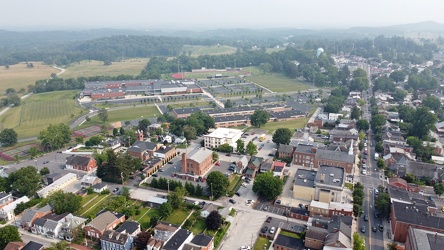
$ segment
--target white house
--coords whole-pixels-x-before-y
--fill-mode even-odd
[[[174,143],[177,144],[181,144],[185,142],[186,140],[186,138],[182,136],[180,137],[176,137]]]
[[[37,193],[40,198],[45,198],[51,193],[56,191],[61,190],[67,186],[77,181],[77,175],[73,173],[68,173],[55,181],[51,184],[38,191]]]
[[[98,183],[92,186],[94,192],[96,193],[100,193],[108,189],[108,187],[106,183],[101,182],[99,183]]]
[[[207,218],[209,214],[213,211],[217,211],[218,210],[218,206],[215,205],[211,203],[206,203],[208,204],[205,204],[201,211],[201,216],[205,218]]]
[[[17,204],[29,202],[29,198],[26,196],[24,196],[20,198],[5,206],[1,208],[0,209],[0,218],[6,221],[8,221],[14,219],[15,217],[14,209],[16,208]]]

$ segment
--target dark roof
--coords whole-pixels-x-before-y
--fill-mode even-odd
[[[159,162],[163,160],[163,158],[157,157],[152,157],[142,162],[142,165],[147,165],[151,166],[155,165]]]
[[[315,146],[311,145],[308,145],[301,144],[297,145],[297,146],[295,150],[295,152],[305,153],[310,154],[308,153],[312,153],[312,148]]]
[[[423,176],[432,178],[436,177],[435,176],[436,171],[438,175],[438,178],[442,176],[444,172],[441,165],[429,163],[420,162],[412,161],[408,161],[406,167],[406,173],[408,174],[412,174],[417,177],[423,177]]]
[[[179,115],[180,114],[191,114],[196,112],[203,111],[198,107],[192,107],[188,108],[179,108],[173,109],[173,112]]]
[[[344,175],[345,171],[343,168],[339,167],[329,166],[323,165],[318,168],[318,171],[316,175],[315,183],[317,184],[321,184],[333,186],[340,187],[343,185],[344,179]]]
[[[271,158],[267,160],[260,166],[260,169],[263,171],[271,171],[272,167],[274,163],[272,158]]]
[[[167,250],[177,250],[182,245],[192,232],[188,231],[190,230],[183,229],[179,229],[164,245],[162,249]]]
[[[317,172],[313,170],[302,169],[298,169],[296,172],[296,178],[294,184],[295,185],[309,187],[314,187],[314,181],[316,177],[316,174]]]
[[[339,215],[333,215],[331,218],[331,222],[330,222],[333,226],[336,223],[342,222],[351,227],[352,225],[353,217],[349,216]]]
[[[294,147],[291,145],[280,144],[279,147],[278,152],[283,153],[293,153]]]
[[[311,228],[310,226],[306,232],[306,237],[313,239],[315,239],[319,240],[324,241],[325,237],[328,235],[328,231],[326,229],[322,228],[320,228],[312,226]]]
[[[124,245],[127,241],[128,239],[128,235],[125,233],[121,233],[116,231],[110,230],[106,230],[100,238],[100,239],[108,242],[112,242],[120,245]]]
[[[291,207],[290,209],[290,213],[303,215],[307,215],[307,216],[309,215],[309,211],[308,210],[296,207]]]
[[[428,243],[430,244],[430,249],[444,249],[444,236],[441,234],[438,235],[437,233],[431,232],[427,234]],[[423,248],[423,246],[420,247]]]
[[[230,116],[221,116],[215,117],[213,118],[215,123],[217,124],[218,123],[234,121],[247,121],[251,118],[250,117],[249,115],[234,115]]]
[[[46,219],[44,218],[37,218],[34,222],[34,226],[39,226],[43,227],[46,222]]]
[[[322,149],[318,149],[315,156],[318,159],[331,160],[341,162],[353,163],[354,161],[354,155],[350,155],[347,153],[343,152],[333,151]]]
[[[118,232],[124,232],[128,234],[132,234],[138,230],[140,229],[140,224],[138,222],[132,221],[126,221],[115,231]]]
[[[33,241],[29,241],[22,249],[23,250],[38,250],[43,249],[43,245],[39,243]]]
[[[157,144],[152,142],[140,141],[135,141],[135,142],[129,149],[128,147],[128,151],[137,152],[143,152],[149,150],[153,151],[156,148]]]
[[[259,167],[262,163],[264,159],[265,158],[261,157],[252,156],[250,160],[250,161],[255,167]]]
[[[388,185],[388,192],[391,198],[394,199],[400,200],[408,202],[410,202],[410,197],[407,191],[403,189]]]
[[[74,165],[83,166],[87,166],[91,158],[85,156],[77,155],[73,155],[69,156],[66,162],[67,165]]]
[[[286,247],[290,249],[296,249],[300,250],[304,249],[304,243],[302,239],[299,239],[291,237],[285,235],[279,234],[276,239],[274,243],[276,245],[282,246]]]
[[[254,111],[259,109],[263,109],[259,106],[242,106],[240,107],[224,109],[214,109],[203,111],[206,113],[210,115],[215,114],[220,114],[237,112],[250,111]]]
[[[174,149],[172,147],[164,146],[166,147],[161,147],[157,150],[156,151],[156,152],[161,153],[166,153]]]
[[[1,192],[0,195],[0,199],[2,199],[10,195],[9,193]]]
[[[201,246],[208,246],[208,245],[213,239],[213,237],[201,234],[198,234],[192,239],[191,243]]]
[[[438,217],[433,215],[429,215],[428,211],[428,207],[423,205],[417,205],[409,204],[393,201],[392,205],[394,213],[393,215],[396,219],[398,221],[413,225],[419,225],[425,227],[434,228],[444,230],[444,218]]]
[[[269,112],[271,117],[274,117],[278,119],[282,119],[289,118],[297,116],[305,115],[306,114],[302,112],[297,110],[289,110],[289,111],[271,112]]]
[[[102,189],[102,188],[107,186],[107,184],[103,182],[100,182],[92,186],[93,189]]]

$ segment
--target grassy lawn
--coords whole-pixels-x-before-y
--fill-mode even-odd
[[[197,100],[193,101],[187,102],[174,103],[164,103],[167,104],[169,106],[171,106],[173,108],[186,108],[191,106],[195,107],[200,106],[205,106],[209,105],[209,102],[205,101]]]
[[[20,106],[12,108],[3,115],[0,119],[0,125],[5,128],[13,128],[18,134],[18,138],[23,138],[37,136],[41,130],[46,129],[49,124],[55,124],[62,123],[66,124],[75,117],[85,112],[77,106],[73,97],[77,91],[59,91],[53,92],[35,94],[23,101],[23,102]]]
[[[214,244],[215,248],[217,248],[221,242],[226,233],[230,226],[231,225],[230,222],[227,222],[223,224],[219,230],[215,232],[213,231],[206,231],[206,232],[214,237]]]
[[[292,131],[294,132],[295,129],[300,128],[304,128],[308,120],[308,118],[303,118],[299,119],[286,121],[273,122],[269,122],[263,126],[262,125],[261,129],[268,130],[268,133],[272,133],[278,128],[288,128]]]
[[[281,92],[296,91],[309,89],[309,87],[299,81],[287,77],[282,74],[274,73],[263,74],[258,68],[252,67],[251,72],[252,70],[252,76],[246,78],[247,80],[258,84],[275,92]]]
[[[83,197],[82,198],[81,206],[83,207],[84,205],[90,201],[100,195],[96,193],[92,193],[94,194],[89,194]]]
[[[169,222],[170,223],[179,225],[183,223],[188,215],[191,211],[185,211],[181,209],[177,209],[173,211],[170,216],[168,216],[165,220],[165,222]]]
[[[259,236],[255,244],[253,249],[255,250],[259,250],[268,249],[270,245],[269,239],[268,238]],[[266,245],[265,249],[264,246],[264,245]]]
[[[236,214],[236,210],[235,209],[231,209],[231,212],[230,210],[229,216],[234,216]]]
[[[86,206],[79,210],[76,214],[84,217],[88,217],[89,214],[94,215],[98,212],[103,208],[105,207],[105,203],[109,200],[109,196],[111,195],[99,195],[101,196],[97,197],[93,204]]]
[[[294,238],[300,239],[300,235],[292,232],[281,230],[280,233],[282,235]]]
[[[353,184],[351,183],[344,183],[344,186],[350,190],[354,191],[353,190]]]
[[[101,75],[99,76],[117,76],[122,74],[127,75],[139,75],[148,62],[148,58],[131,58],[133,59],[128,59],[117,62],[112,62],[112,65],[104,66],[102,61],[86,60],[79,63],[74,63],[66,67],[66,71],[59,76],[62,78],[76,78],[81,76],[85,77]],[[49,77],[50,73],[46,76]]]
[[[146,212],[145,208],[141,210],[140,216],[142,216],[141,218],[137,220],[141,225],[142,229],[148,229],[150,226],[150,220],[154,215],[158,215],[158,210],[156,209],[151,208],[145,215],[142,215]],[[141,211],[143,210],[144,212]]]
[[[230,183],[228,189],[228,190],[230,193],[232,189],[233,191],[233,188],[235,188],[240,180],[240,176],[238,175],[233,174],[229,176],[229,179]]]
[[[201,55],[218,55],[229,54],[233,54],[238,50],[234,47],[223,45],[206,46],[196,45],[184,45],[181,52],[179,53],[185,52],[188,56],[188,51],[191,51],[191,56],[196,57],[200,56]],[[213,67],[209,65],[206,67],[210,68]]]
[[[196,235],[202,233],[204,231],[206,227],[206,223],[204,218],[200,217],[198,217],[194,222],[194,223],[190,230],[191,231]]]
[[[34,85],[37,80],[48,79],[52,73],[58,73],[61,71],[50,66],[44,64],[41,62],[32,62],[35,68],[29,69],[27,68],[26,64],[23,62],[18,64],[12,65],[9,66],[9,69],[6,69],[2,66],[0,69],[0,94],[3,95],[6,89],[11,87],[18,91],[23,87],[26,91],[28,85]]]
[[[138,106],[134,107],[130,107],[116,110],[108,111],[108,120],[109,122],[113,122],[131,120],[137,119],[142,117],[143,115],[143,118],[148,118],[153,117],[161,115],[160,114],[158,110],[155,106]],[[100,122],[98,116],[95,116],[91,118],[91,122],[95,124],[95,123]]]

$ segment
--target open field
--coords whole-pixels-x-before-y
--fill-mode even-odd
[[[13,128],[18,134],[18,138],[25,138],[35,136],[37,136],[41,130],[45,129],[50,123],[55,124],[62,123],[66,124],[75,117],[85,111],[76,106],[75,100],[73,98],[77,91],[57,91],[38,94],[35,94],[23,101],[23,102],[20,106],[12,108],[0,117],[0,126],[4,128]]]
[[[134,107],[131,107],[123,109],[108,111],[108,121],[111,122],[124,121],[128,120],[132,120],[140,118],[149,118],[157,116],[161,115],[160,114],[158,110],[155,106],[138,106]],[[91,118],[91,122],[99,122],[99,120],[98,116],[95,116]]]
[[[282,74],[274,73],[270,73],[264,74],[256,67],[252,67],[251,72],[252,70],[252,76],[246,77],[247,81],[251,81],[271,90],[275,92],[286,92],[293,91],[306,90],[310,88],[301,82],[287,77]]]
[[[188,55],[188,52],[191,51],[191,56],[196,57],[200,56],[201,55],[218,55],[229,54],[233,54],[238,50],[234,47],[223,45],[206,46],[196,45],[184,45],[180,53],[181,55],[183,52]]]
[[[9,70],[2,67],[0,69],[0,93],[2,96],[7,88],[14,88],[17,92],[23,87],[27,92],[27,85],[34,85],[37,80],[48,79],[50,78],[51,73],[59,73],[60,71],[48,65],[45,65],[41,62],[33,62],[34,68],[29,69],[24,62],[17,64],[9,66]]]
[[[259,236],[255,244],[253,249],[255,250],[259,250],[268,249],[270,245],[270,243],[269,239],[265,237]]]
[[[269,131],[267,132],[271,134],[278,128],[289,128],[293,133],[295,129],[300,128],[304,128],[307,123],[309,119],[313,114],[315,112],[316,108],[312,108],[309,112],[308,116],[305,118],[301,118],[299,119],[286,121],[270,122],[269,122],[260,128]]]
[[[219,71],[209,70],[202,72],[181,72],[183,73],[185,78],[197,79],[206,78],[209,76],[214,76],[214,74],[220,74],[223,76],[237,76],[249,74],[248,68],[244,68],[243,71]],[[179,79],[182,77],[175,77],[173,78]]]
[[[128,59],[117,62],[112,62],[112,65],[104,66],[102,61],[87,60],[76,63],[71,64],[66,67],[66,71],[59,76],[62,78],[76,78],[82,76],[82,77],[97,76],[117,76],[122,74],[135,76],[140,74],[140,73],[146,65],[148,61],[148,58],[135,58],[131,59]]]
[[[191,211],[185,211],[181,209],[177,209],[175,210],[163,221],[173,224],[181,225],[185,220],[188,215]]]

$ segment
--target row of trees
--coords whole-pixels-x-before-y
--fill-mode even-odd
[[[109,150],[104,151],[100,154],[96,153],[95,152],[94,157],[97,162],[98,167],[97,170],[97,176],[103,180],[116,183],[121,183],[126,181],[132,173],[138,170],[142,167],[141,160],[138,158],[131,157],[129,154],[116,154],[113,150],[109,149]]]
[[[188,140],[194,139],[199,135],[201,135],[208,131],[209,128],[214,128],[215,126],[214,119],[206,113],[200,111],[192,114],[186,119],[177,119],[170,115],[165,112],[162,117],[159,117],[158,121],[162,122],[165,121],[170,123],[170,132],[177,136],[184,136]]]
[[[362,215],[363,209],[362,211],[362,206],[365,194],[363,185],[359,182],[358,182],[355,185],[354,184],[352,196],[353,194],[353,213],[355,217],[358,217]]]

